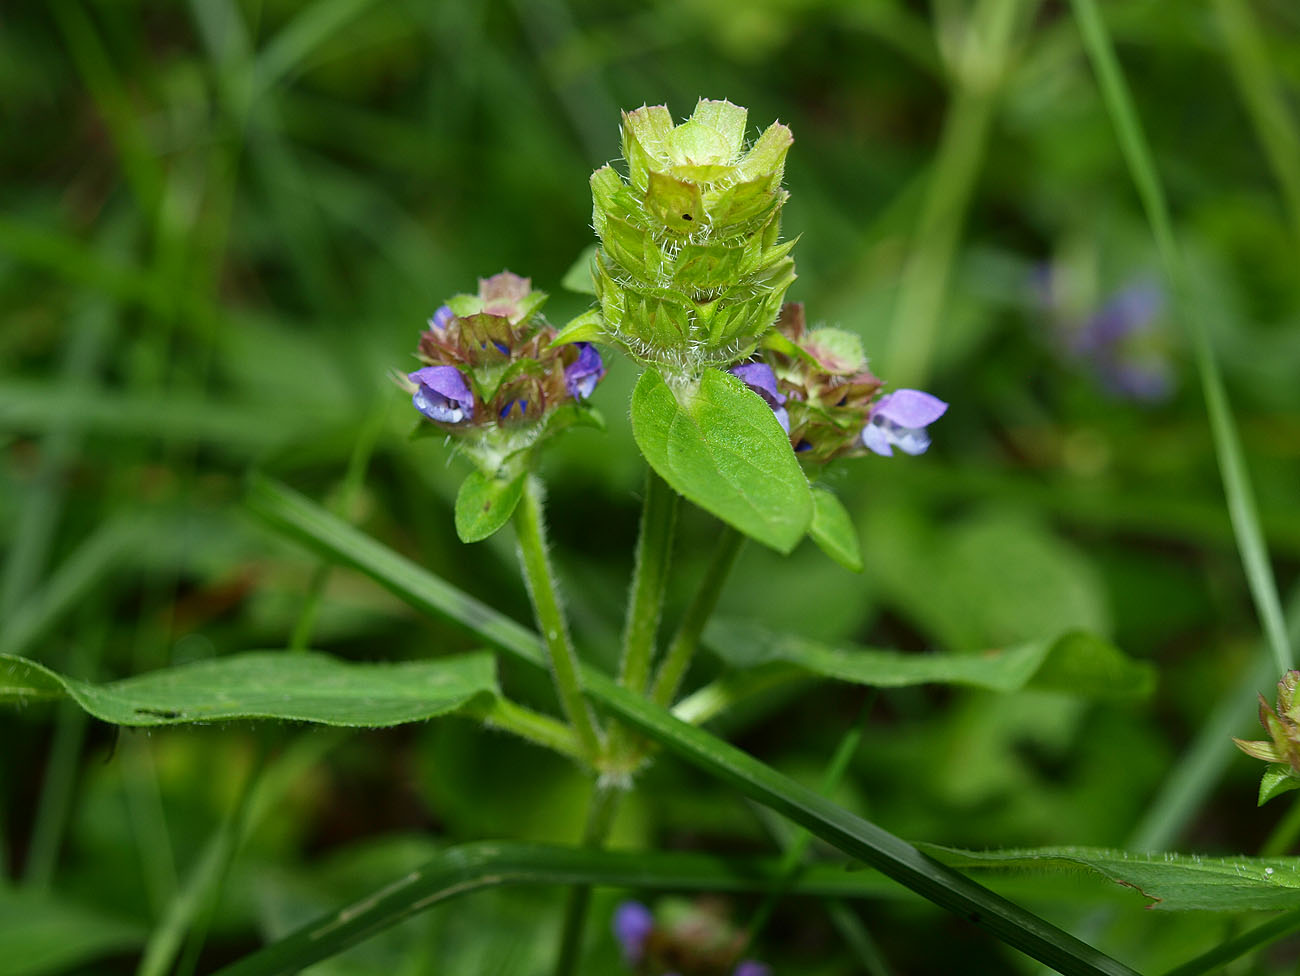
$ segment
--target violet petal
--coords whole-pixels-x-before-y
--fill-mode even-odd
[[[779,392],[776,376],[769,365],[762,363],[744,363],[730,368],[729,372],[736,376],[750,388],[760,395],[774,410],[786,402],[786,397]]]
[[[923,391],[908,389],[900,389],[882,397],[872,406],[871,417],[879,416],[901,427],[908,428],[921,428],[933,422],[943,415],[948,407],[947,403]]]
[[[565,385],[570,395],[579,400],[585,400],[591,395],[600,379],[605,375],[605,369],[601,356],[595,346],[590,343],[576,343],[580,348],[578,358],[565,369]]]
[[[654,928],[653,915],[644,904],[634,901],[627,901],[620,904],[615,911],[612,924],[613,932],[621,947],[625,962],[629,965],[634,965],[640,962],[644,954],[647,941]]]

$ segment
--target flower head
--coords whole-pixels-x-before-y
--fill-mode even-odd
[[[404,383],[420,415],[456,437],[460,445],[487,473],[500,474],[503,465],[516,466],[537,441],[580,417],[574,409],[557,416],[558,408],[580,406],[590,397],[605,371],[599,352],[589,343],[555,345],[556,331],[539,312],[547,295],[532,289],[530,280],[506,271],[479,281],[478,293],[454,295],[431,316],[419,340],[418,355],[424,366],[406,375]]]
[[[1288,765],[1295,774],[1300,775],[1300,702],[1297,692],[1300,687],[1300,670],[1288,670],[1278,683],[1278,694],[1276,708],[1270,707],[1261,694],[1259,698],[1259,715],[1261,723],[1270,737],[1269,741],[1245,741],[1234,738],[1234,742],[1242,751],[1255,758],[1272,763],[1282,763]]]
[[[593,222],[602,245],[591,267],[605,330],[635,358],[686,375],[696,374],[706,366],[722,366],[748,356],[776,317],[784,295],[795,276],[790,252],[794,241],[780,242],[780,210],[787,196],[781,185],[786,154],[793,140],[788,127],[773,122],[750,147],[745,145],[747,110],[724,100],[700,100],[690,119],[676,126],[666,105],[643,107],[622,116],[622,140],[627,176],[606,165],[592,174]]]
[[[902,389],[885,395],[872,404],[868,423],[862,428],[862,443],[874,453],[884,456],[892,456],[892,446],[910,455],[919,455],[928,449],[930,440],[926,427],[945,413],[949,404],[925,392],[909,389]]]

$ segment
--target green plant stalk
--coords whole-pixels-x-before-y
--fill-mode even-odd
[[[979,70],[955,79],[958,88],[947,114],[912,249],[905,263],[891,323],[885,375],[898,387],[923,385],[931,366],[944,300],[962,225],[983,160],[989,131],[999,93],[1000,81],[1014,40],[1018,0],[982,0],[971,15],[963,61],[980,61]],[[988,26],[985,30],[976,29],[976,24]]]
[[[580,666],[560,603],[546,548],[541,482],[531,473],[526,479],[523,496],[513,516],[524,576],[537,618],[561,706],[587,757],[593,761],[601,749],[601,737],[583,694],[578,674]]]
[[[1189,327],[1229,511],[1247,580],[1278,671],[1290,669],[1293,659],[1274,578],[1260,524],[1249,473],[1244,462],[1238,432],[1199,303],[1190,300],[1185,273],[1164,191],[1106,28],[1094,0],[1071,0],[1072,7],[1130,174],[1142,203],[1169,281]]]
[[[1300,243],[1300,155],[1300,135],[1275,76],[1271,70],[1268,52],[1257,20],[1248,0],[1215,0],[1215,8],[1232,74],[1286,204],[1296,241]]]
[[[1300,908],[1283,914],[1235,938],[1218,945],[1199,956],[1166,972],[1163,976],[1197,976],[1216,971],[1228,963],[1269,944],[1300,929]]]
[[[488,704],[476,709],[467,709],[462,714],[475,719],[487,726],[515,735],[529,742],[580,762],[585,762],[587,758],[573,730],[568,726],[547,715],[534,711],[507,699],[496,697]]]
[[[678,501],[678,495],[653,470],[647,467],[642,513],[623,640],[623,650],[619,678],[621,685],[642,693],[648,682],[671,560]]]
[[[745,539],[744,535],[729,526],[724,525],[716,547],[701,584],[690,604],[665,654],[655,678],[651,692],[651,699],[662,707],[668,707],[675,697],[696,650],[702,633],[717,605],[721,592],[743,546]]]
[[[560,944],[554,969],[555,976],[570,976],[577,972],[580,961],[584,934],[589,911],[591,886],[586,883],[570,887],[566,901],[562,925]],[[611,831],[624,790],[621,786],[614,783],[599,781],[593,786],[593,792],[589,805],[581,846],[591,851],[603,848]]]
[[[781,863],[781,886],[767,896],[755,912],[746,930],[744,942],[736,957],[745,955],[766,924],[781,897],[795,878],[806,855],[812,836],[807,830],[801,830],[785,850]],[[821,782],[821,792],[826,795],[837,789],[861,744],[867,719],[875,699],[875,689],[869,692],[859,715],[847,733],[843,736],[834,753]]]
[[[576,668],[587,692],[615,715],[691,764],[811,831],[836,848],[860,860],[932,902],[980,926],[999,939],[1068,976],[1135,976],[1131,969],[954,870],[925,855],[908,843],[839,807],[732,746],[660,709],[595,669],[579,664]],[[543,638],[337,519],[307,499],[270,480],[258,477],[251,479],[247,503],[261,517],[287,535],[362,572],[417,609],[458,623],[518,660],[547,667]],[[261,972],[253,969],[235,969],[230,972]]]

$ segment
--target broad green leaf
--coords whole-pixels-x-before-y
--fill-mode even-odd
[[[136,924],[108,916],[99,911],[79,906],[54,896],[0,887],[0,969],[8,976],[34,976],[84,970],[85,964],[102,956],[134,949],[144,943],[145,931]]]
[[[596,292],[591,266],[597,252],[597,245],[593,244],[586,247],[565,274],[561,282],[562,287],[572,292],[594,296]]]
[[[812,492],[814,509],[809,534],[816,543],[831,559],[853,572],[862,572],[863,565],[858,534],[849,514],[837,497],[827,489],[815,487]]]
[[[1282,794],[1292,790],[1300,789],[1300,779],[1286,763],[1270,763],[1266,768],[1261,778],[1258,797],[1258,805],[1261,806],[1270,800]]]
[[[649,463],[676,491],[748,535],[781,552],[788,553],[806,533],[813,517],[813,503],[808,483],[772,410],[739,380],[718,370],[706,370],[696,387],[674,391],[654,369],[646,369],[634,390],[631,410],[634,438]]]
[[[930,683],[957,684],[1008,693],[1030,687],[1090,697],[1122,698],[1146,695],[1154,686],[1154,671],[1147,663],[1130,660],[1108,642],[1084,632],[1071,632],[1058,638],[980,653],[909,653],[852,646],[830,646],[801,636],[773,632],[751,622],[714,620],[705,631],[704,641],[727,663],[736,668],[750,668],[777,663],[793,665],[809,673],[836,680],[882,687],[900,687]]]
[[[928,900],[987,929],[994,936],[1068,976],[1135,976],[1132,970],[1044,920],[918,851],[915,847],[837,805],[713,735],[684,722],[584,664],[579,671],[586,693],[621,719],[680,758],[736,788],[741,793],[792,820],[832,846],[872,866]],[[537,635],[375,541],[291,490],[261,477],[252,480],[248,504],[272,525],[310,545],[317,552],[358,569],[418,609],[456,621],[490,643],[522,661],[545,669],[546,661]]]
[[[508,522],[522,495],[525,473],[521,473],[512,478],[491,477],[476,469],[462,482],[455,501],[455,524],[457,533],[462,542],[471,543],[487,539]]]
[[[70,696],[88,713],[107,723],[129,726],[150,726],[238,719],[272,719],[351,727],[382,727],[423,720],[464,707],[480,697],[497,695],[493,655],[479,652],[425,661],[390,663],[352,663],[319,653],[249,652],[156,671],[101,685],[73,679],[21,658],[0,654],[0,702],[24,702]]]
[[[952,867],[1041,872],[1093,872],[1117,884],[1132,888],[1149,900],[1151,909],[1233,911],[1292,909],[1300,906],[1300,858],[1205,857],[1170,853],[1147,854],[1095,848],[1069,847],[975,852],[946,848],[935,845],[920,845],[929,853]]]

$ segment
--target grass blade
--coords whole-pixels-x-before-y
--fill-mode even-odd
[[[1250,476],[1243,457],[1238,432],[1199,303],[1190,300],[1182,258],[1173,229],[1165,193],[1103,19],[1094,0],[1071,0],[1075,16],[1133,181],[1144,208],[1169,282],[1189,327],[1229,511],[1247,580],[1278,671],[1290,669],[1293,659],[1274,578],[1260,524]]]

